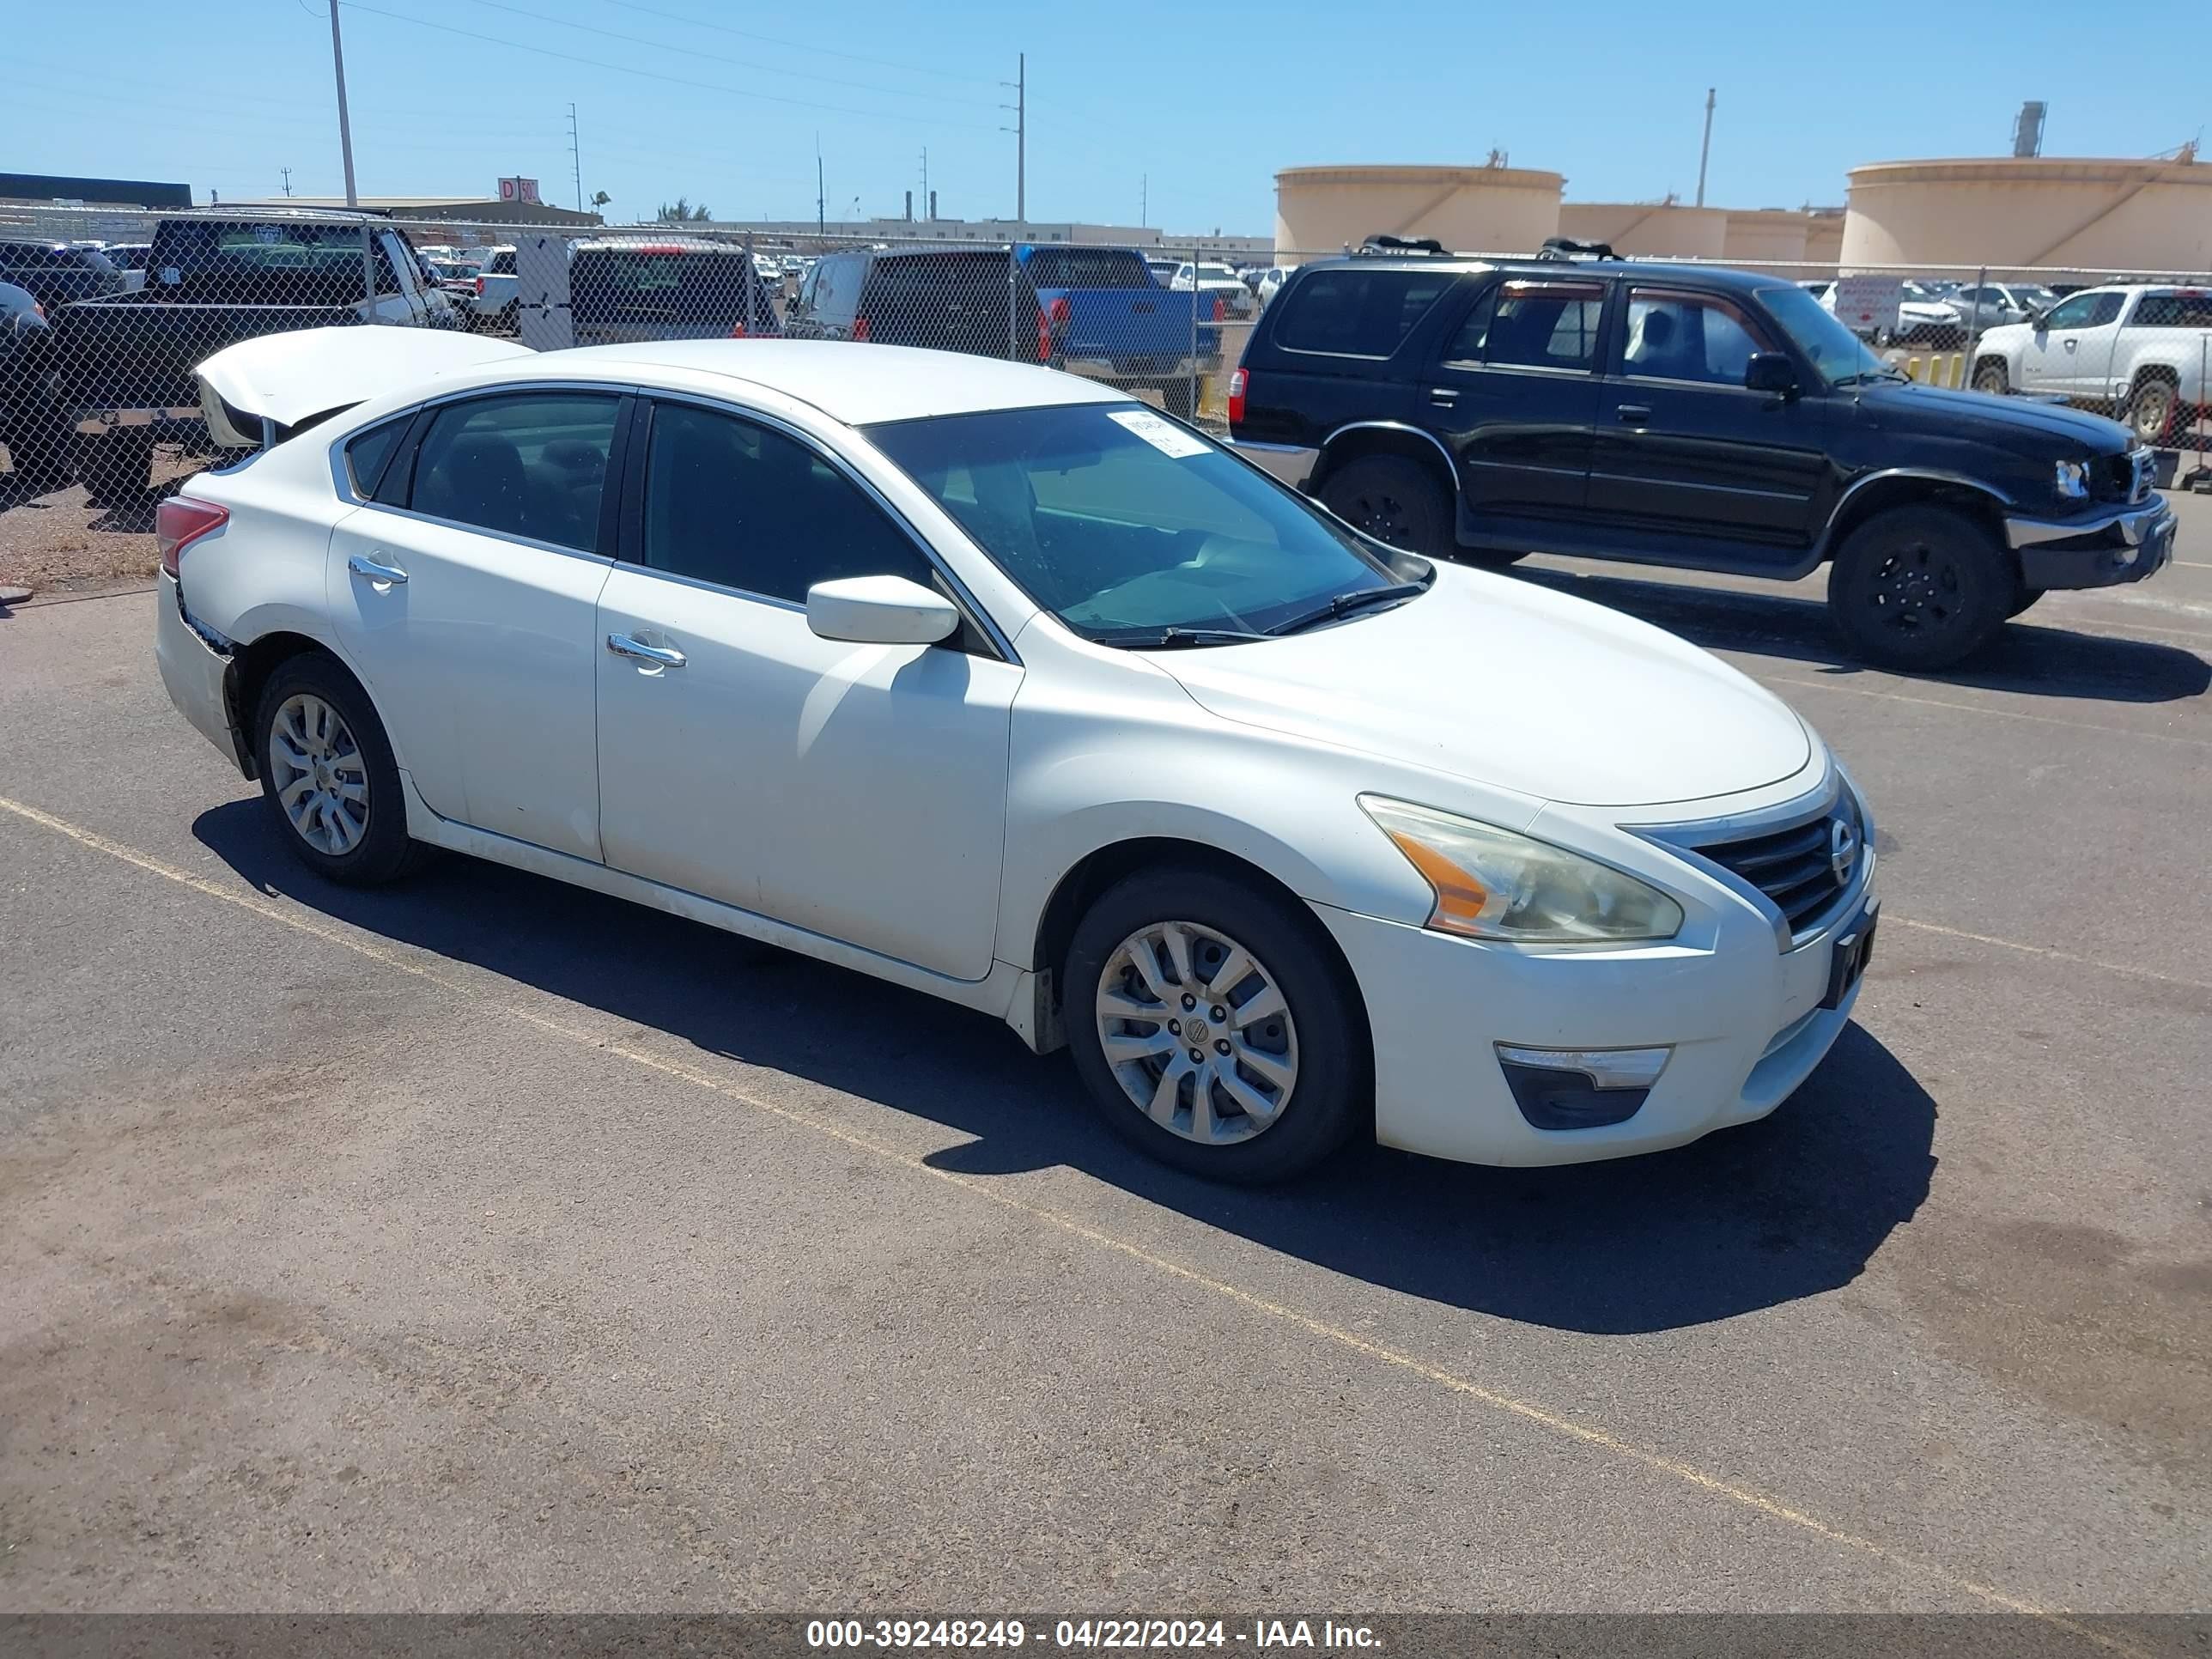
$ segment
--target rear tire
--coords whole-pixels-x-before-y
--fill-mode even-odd
[[[2162,378],[2152,377],[2140,380],[2130,390],[2127,422],[2139,443],[2154,447],[2166,440],[2179,405],[2178,386]]]
[[[1400,455],[1380,454],[1363,457],[1332,471],[1321,490],[1321,499],[1330,510],[1363,532],[1393,547],[1435,559],[1450,558],[1456,554],[1454,520],[1455,503],[1446,489],[1421,465]]]
[[[1314,918],[1246,884],[1203,870],[1170,867],[1133,873],[1103,893],[1076,928],[1062,974],[1065,1018],[1078,1074],[1111,1128],[1152,1157],[1207,1178],[1250,1185],[1286,1180],[1329,1158],[1367,1118],[1370,1069],[1364,1018],[1345,971]]]
[[[431,849],[409,837],[399,771],[384,730],[367,693],[336,658],[317,650],[288,659],[270,675],[254,718],[256,758],[264,794],[283,839],[304,866],[330,880],[348,885],[375,885],[392,881],[422,863]]]
[[[81,441],[78,466],[91,505],[125,508],[140,502],[149,491],[154,443],[151,428],[118,428],[101,435],[86,434]]]
[[[1966,514],[1942,506],[1915,504],[1882,511],[1851,532],[1833,560],[1828,587],[1829,609],[1841,633],[1858,655],[1877,665],[1912,672],[1936,671],[1956,664],[1987,644],[2006,621],[2020,580],[1991,532]]]

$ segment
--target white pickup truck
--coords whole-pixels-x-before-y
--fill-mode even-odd
[[[2042,394],[2112,415],[2130,427],[2140,442],[2154,445],[2168,441],[2207,401],[2207,367],[2212,363],[2212,286],[2116,285],[2078,291],[2026,322],[1994,328],[1982,336],[1976,350],[1972,384],[1978,392]]]

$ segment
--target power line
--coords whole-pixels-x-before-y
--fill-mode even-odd
[[[763,43],[827,57],[987,86],[996,84],[992,78],[933,69],[893,60],[886,60],[760,34],[704,20],[685,16],[629,0],[605,0],[605,3],[690,26]]]
[[[532,20],[694,58],[699,58],[751,70],[818,82],[849,88],[977,107],[988,107],[982,100],[901,89],[793,70],[787,70],[560,18],[497,0],[474,0],[474,3]]]
[[[939,120],[934,118],[862,109],[781,96],[609,63],[394,12],[355,0],[341,0],[349,9],[417,27],[591,68],[712,92],[720,95],[824,111],[872,119],[944,126],[970,131],[991,131],[981,125]]]

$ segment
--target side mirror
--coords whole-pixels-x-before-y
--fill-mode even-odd
[[[2048,326],[2047,313],[2039,311],[2031,311],[2025,316],[2024,320],[2034,331],[2040,333],[2047,331]]]
[[[1747,362],[1744,382],[1747,388],[1753,391],[1786,397],[1793,395],[1799,390],[1798,378],[1790,360],[1783,353],[1762,351],[1752,353]]]
[[[942,641],[958,629],[961,617],[956,605],[935,591],[898,575],[879,575],[842,579],[814,584],[806,593],[809,629],[817,636],[832,641],[880,644],[932,644]]]

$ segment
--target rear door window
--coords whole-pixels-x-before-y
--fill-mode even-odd
[[[2182,292],[2146,294],[2142,296],[2127,325],[2132,327],[2175,327],[2201,329],[2212,328],[2212,289]]]
[[[615,396],[561,392],[500,396],[454,404],[439,411],[422,439],[413,471],[409,504],[416,513],[495,533],[589,551],[599,546],[600,511],[619,403]]]
[[[587,250],[577,253],[571,271],[571,310],[577,327],[639,331],[664,335],[680,331],[726,332],[747,319],[747,262],[741,250],[726,252],[646,247],[635,249]],[[756,279],[750,292],[755,296],[750,322],[761,323],[766,306],[764,288]]]
[[[1510,280],[1494,286],[1477,302],[1446,349],[1445,361],[1457,366],[1534,368],[1588,373],[1595,366],[1606,290],[1602,283]]]
[[[1294,284],[1277,303],[1281,313],[1275,328],[1275,343],[1285,350],[1381,360],[1390,357],[1455,280],[1455,272],[1363,269],[1347,266],[1316,270]]]
[[[411,423],[411,414],[388,421],[352,438],[345,444],[344,455],[354,494],[362,500],[391,499],[388,495],[379,497],[378,489],[386,470]]]

